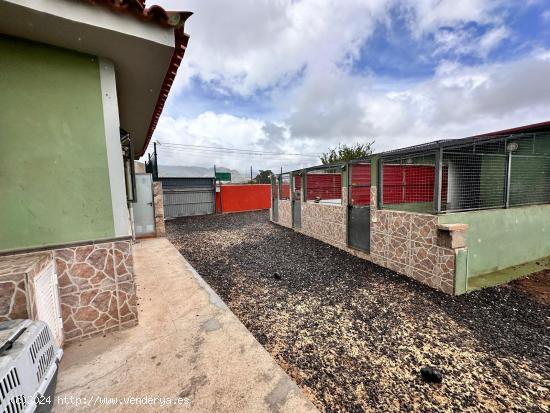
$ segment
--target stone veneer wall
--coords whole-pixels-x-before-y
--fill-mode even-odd
[[[85,338],[131,326],[136,325],[138,320],[135,285],[134,280],[131,241],[116,241],[54,250],[53,253],[58,274],[61,309],[65,338],[65,342]]]
[[[162,181],[154,181],[153,184],[153,192],[155,224],[155,237],[163,237],[166,235],[164,217],[163,194],[162,185]]]
[[[437,216],[433,215],[389,210],[376,210],[376,187],[371,187],[371,238],[370,255],[347,246],[347,205],[333,205],[308,202],[302,203],[301,232],[307,235],[332,245],[354,255],[407,276],[431,287],[449,294],[454,294],[455,262],[455,250],[439,246],[437,237],[438,225]],[[290,201],[279,201],[279,224],[291,227]],[[284,219],[281,212],[284,207]]]
[[[278,221],[277,223],[288,228],[292,228],[292,221],[291,200],[278,200]]]
[[[300,232],[317,239],[347,251],[347,207],[340,205],[332,205],[308,202],[304,202],[301,209],[302,217],[302,227]]]
[[[449,294],[454,294],[455,262],[455,250],[438,246],[437,230],[438,226],[437,216],[433,215],[398,211],[378,210],[375,213],[375,219],[371,221],[371,258],[373,262],[414,279],[431,287]]]
[[[0,322],[3,321],[25,318],[36,319],[35,288],[35,278],[52,260],[52,253],[42,253],[40,254],[32,254],[7,256],[0,259]]]

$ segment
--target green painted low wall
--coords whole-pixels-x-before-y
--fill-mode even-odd
[[[0,251],[4,251],[115,237],[111,199],[98,58],[8,37],[0,37]]]
[[[415,203],[411,203],[389,204],[384,204],[382,208],[384,209],[391,210],[410,212],[427,213],[433,213],[433,202],[417,202]]]
[[[550,256],[550,205],[541,205],[515,208],[453,213],[439,216],[439,224],[461,223],[469,225],[466,235],[466,242],[468,250],[468,277],[489,273],[542,258]]]

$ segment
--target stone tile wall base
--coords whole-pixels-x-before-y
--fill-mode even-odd
[[[437,227],[437,217],[432,215],[395,211],[377,210],[373,208],[373,219],[371,223],[371,249],[369,254],[347,247],[347,210],[345,205],[338,206],[310,203],[302,203],[302,227],[298,232],[334,246],[354,255],[395,271],[448,294],[454,294],[455,262],[455,250],[438,246]],[[292,222],[291,218],[290,201],[279,201],[279,224],[290,227]],[[376,188],[371,188],[371,200],[376,201]]]
[[[155,217],[155,237],[165,237],[166,233],[165,227],[164,216],[163,197],[162,182],[156,180],[153,184],[154,215]]]
[[[134,279],[131,245],[130,241],[113,242],[97,244],[54,250],[54,256],[59,282],[61,309],[66,342],[87,338],[136,324],[138,319],[137,304]]]
[[[394,271],[412,278],[431,287],[449,294],[454,294],[455,254],[453,249],[438,246],[437,227],[437,217],[432,215],[395,211],[377,210],[375,219],[371,223],[371,255],[384,266]]]
[[[278,220],[277,224],[290,228],[292,228],[292,221],[291,204],[291,200],[278,200]]]
[[[25,274],[15,274],[13,275],[5,276],[0,279],[0,322],[10,320],[21,318],[30,318],[30,314],[27,297],[28,289]]]
[[[0,321],[4,321],[24,318],[37,319],[36,308],[35,279],[53,260],[51,252],[40,252],[36,253],[19,254],[0,257]]]

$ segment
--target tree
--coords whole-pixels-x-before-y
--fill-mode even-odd
[[[340,144],[334,148],[329,148],[328,152],[323,154],[320,159],[323,165],[344,161],[348,161],[360,158],[366,157],[372,154],[372,150],[374,143],[374,141],[364,144],[360,143],[352,144],[354,145]]]
[[[256,183],[261,184],[267,184],[271,183],[271,175],[274,173],[270,170],[260,170],[256,177],[252,180]]]

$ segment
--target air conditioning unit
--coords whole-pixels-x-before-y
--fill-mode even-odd
[[[41,321],[23,320],[13,320],[0,323],[0,413],[14,413],[49,412],[53,405],[59,363],[63,353],[57,345],[47,324]]]

